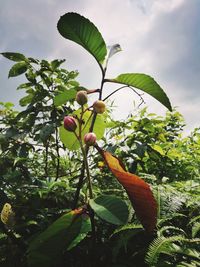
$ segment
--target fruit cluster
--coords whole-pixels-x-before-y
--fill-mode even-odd
[[[72,116],[68,116],[64,117],[64,127],[67,131],[74,132],[75,132],[79,123],[81,123],[81,122]],[[98,114],[102,114],[105,112],[106,108],[104,101],[100,100],[98,100],[94,102],[92,106],[93,110],[94,113]],[[83,107],[88,101],[87,91],[82,90],[77,92],[76,96],[75,100],[76,98],[77,103]],[[84,139],[85,144],[89,146],[93,146],[96,142],[96,137],[95,133],[91,132],[85,134]]]

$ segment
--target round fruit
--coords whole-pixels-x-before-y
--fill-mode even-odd
[[[82,106],[88,102],[87,92],[82,90],[82,91],[77,92],[76,96],[76,100],[78,103],[79,104]]]
[[[104,112],[106,108],[105,103],[103,101],[99,100],[98,100],[94,102],[93,107],[95,112],[99,114],[105,113]]]
[[[74,132],[76,130],[77,126],[76,120],[71,116],[68,116],[64,117],[64,128],[69,131],[72,132]]]
[[[84,139],[85,144],[89,146],[91,146],[95,144],[96,142],[96,134],[92,132],[85,134]]]

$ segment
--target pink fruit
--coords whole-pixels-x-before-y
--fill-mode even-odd
[[[69,131],[72,132],[74,132],[76,130],[77,126],[76,120],[71,116],[68,116],[64,117],[64,128]]]
[[[96,134],[92,132],[85,134],[84,139],[85,144],[89,146],[91,146],[95,144],[96,142]]]

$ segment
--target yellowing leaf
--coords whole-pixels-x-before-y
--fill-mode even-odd
[[[105,165],[103,161],[99,161],[98,163],[98,167],[101,168],[103,168]]]
[[[1,212],[1,220],[4,224],[8,226],[12,226],[14,222],[14,212],[12,211],[12,207],[9,203],[5,203]]]
[[[155,200],[149,185],[139,177],[131,173],[125,171],[125,170],[121,161],[108,152],[104,151],[99,148],[98,150],[102,155],[107,165],[111,171],[125,189],[127,193],[135,211],[138,218],[143,226],[148,232],[152,232],[156,226],[157,216],[157,204]]]
[[[157,151],[160,155],[164,156],[165,154],[165,153],[162,148],[161,146],[155,144],[153,145],[149,145],[151,146],[153,150]]]

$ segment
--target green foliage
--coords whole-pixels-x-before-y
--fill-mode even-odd
[[[58,95],[55,96],[54,100],[54,104],[56,107],[61,106],[64,104],[68,103],[66,102],[74,99],[75,99],[76,93],[77,92],[73,89],[67,90],[65,88],[65,91],[61,91]]]
[[[169,237],[167,238],[163,237],[159,237],[153,241],[149,248],[149,251],[147,252],[146,261],[149,265],[150,266],[156,266],[157,263],[160,255],[161,253],[166,254],[172,256],[174,251],[173,252],[172,246],[173,242],[179,242],[183,240],[183,237],[181,236],[172,236],[174,237]]]
[[[157,266],[159,260],[160,254],[164,254],[175,258],[175,254],[180,254],[186,257],[191,258],[197,260],[199,260],[200,253],[198,251],[191,249],[186,249],[183,245],[185,243],[189,242],[200,243],[200,239],[193,239],[187,240],[185,237],[181,236],[175,236],[167,237],[161,236],[154,240],[150,246],[146,256],[146,262],[147,262],[149,266]],[[164,261],[160,259],[160,263],[164,264],[165,262]],[[180,243],[183,243],[181,248]],[[178,243],[179,245],[175,244]],[[158,265],[162,266],[161,264]]]
[[[128,220],[129,214],[128,208],[125,202],[121,200],[121,199],[114,196],[105,195],[101,195],[95,199],[91,199],[89,203],[91,207],[97,215],[98,216],[102,219],[110,223],[117,225],[121,225],[126,224]]]
[[[23,62],[19,62],[14,65],[13,66],[10,70],[9,73],[8,77],[13,77],[18,76],[26,72],[27,70],[27,63],[22,61]]]
[[[29,246],[28,253],[28,262],[30,266],[53,266],[59,261],[62,256],[63,250],[70,250],[75,246],[83,239],[84,239],[87,234],[90,230],[91,226],[90,225],[89,216],[82,216],[81,214],[77,214],[73,212],[69,212],[58,219],[52,224],[43,232],[32,241]]]
[[[1,55],[2,55],[6,58],[10,60],[18,62],[27,61],[27,59],[24,55],[19,53],[8,52],[6,53],[1,53]]]
[[[149,174],[153,174],[157,179],[157,183],[160,183],[162,179],[172,181],[196,179],[200,175],[199,160],[199,129],[195,129],[188,137],[182,137],[182,133],[184,125],[184,122],[181,114],[176,111],[166,114],[166,117],[161,117],[154,114],[148,114],[146,108],[144,108],[137,114],[129,118],[126,123],[122,122],[118,123],[115,131],[112,132],[111,138],[118,140],[117,145],[122,148],[119,151],[119,156],[127,160],[128,169],[132,172],[140,174],[144,173]],[[130,131],[132,133],[127,135]],[[128,146],[130,149],[126,150]],[[112,147],[114,145],[112,141]]]
[[[106,56],[107,52],[105,42],[102,37],[100,33],[94,24],[84,17],[76,13],[66,13],[65,15],[61,16],[60,20],[58,21],[58,25],[57,25],[59,33],[65,38],[71,40],[85,48],[87,51],[93,55],[99,64],[102,64]]]

